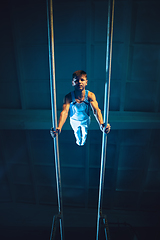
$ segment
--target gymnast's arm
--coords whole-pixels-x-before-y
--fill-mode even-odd
[[[91,92],[88,93],[88,98],[90,102],[91,107],[94,115],[96,119],[99,124],[101,131],[104,131],[107,135],[110,131],[110,124],[107,124],[107,126],[105,126],[100,108],[99,109],[98,103],[96,99],[95,94]]]
[[[70,101],[71,103],[70,99],[70,97],[71,99],[70,94],[67,94],[64,99],[64,101],[61,113],[60,114],[58,125],[55,131],[53,128],[50,131],[50,133],[52,137],[56,137],[57,135],[61,133],[61,130],[64,124],[65,123],[68,116],[68,114],[70,106]]]

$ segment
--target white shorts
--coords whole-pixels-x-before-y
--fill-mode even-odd
[[[80,146],[83,146],[85,144],[87,136],[87,132],[89,127],[90,121],[90,116],[88,119],[80,121],[74,120],[71,118],[70,119],[70,124],[73,130],[74,130],[74,134],[76,139],[76,143]]]

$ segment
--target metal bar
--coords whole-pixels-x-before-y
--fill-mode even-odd
[[[54,239],[55,234],[56,230],[57,220],[57,215],[55,215],[54,217],[53,215],[52,227],[51,231],[50,240]]]
[[[48,32],[48,36],[49,56],[49,60],[50,80],[50,85],[51,97],[52,117],[52,124],[54,129],[58,128],[57,127],[57,118],[56,99],[56,93],[55,74],[55,68],[54,49],[54,39],[53,20],[53,4],[52,0],[47,0],[47,14]],[[60,167],[59,153],[58,140],[58,136],[53,140],[54,142],[54,147],[55,163],[56,175],[57,189],[58,205],[59,215],[61,216],[59,220],[60,222],[60,228],[61,240],[63,240],[62,221],[62,193]]]
[[[106,215],[102,215],[102,219],[104,226],[105,234],[106,240],[110,240],[110,236],[109,231],[108,223]]]
[[[105,224],[105,218],[103,218],[103,223],[105,227],[104,228],[105,232],[105,236],[106,240],[108,240],[107,234],[107,230]]]
[[[104,122],[107,126],[108,120],[109,110],[109,106],[110,88],[111,68],[112,50],[113,29],[114,9],[114,0],[113,0],[112,5],[112,14],[111,11],[111,0],[109,0],[108,3],[108,16],[107,35],[107,40],[106,59],[106,79],[105,88],[104,107]],[[103,132],[102,141],[101,164],[100,173],[99,193],[98,209],[97,224],[97,234],[96,239],[98,240],[99,230],[100,218],[102,214],[102,199],[104,183],[105,170],[106,156],[107,139],[107,135]]]

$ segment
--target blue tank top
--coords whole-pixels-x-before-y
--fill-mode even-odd
[[[89,114],[90,102],[88,100],[88,90],[85,90],[85,97],[83,102],[79,103],[76,102],[75,97],[74,90],[72,93],[71,91],[72,101],[70,104],[70,118],[74,120],[80,121],[89,119]]]

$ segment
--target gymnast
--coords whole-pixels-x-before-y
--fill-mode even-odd
[[[57,136],[57,135],[61,133],[61,130],[68,116],[69,111],[70,113],[70,124],[74,132],[74,133],[76,140],[77,145],[82,146],[85,144],[87,136],[87,132],[89,127],[90,121],[90,114],[89,112],[90,108],[91,108],[96,119],[99,124],[100,128],[100,130],[106,134],[108,134],[109,133],[111,128],[110,123],[106,125],[103,121],[103,119],[102,114],[95,96],[95,94],[85,89],[88,81],[86,72],[82,70],[78,70],[73,73],[72,84],[73,88],[74,86],[74,91],[71,92],[66,95],[64,99],[63,108],[60,114],[60,116],[58,126],[55,131],[52,127],[50,133],[53,138]]]

